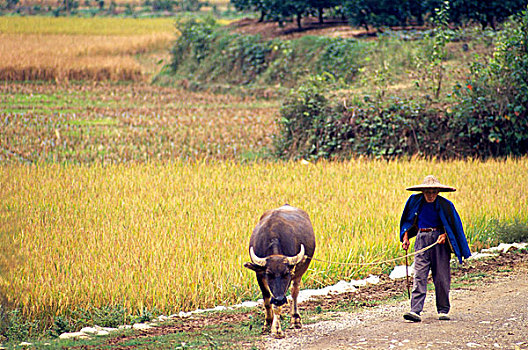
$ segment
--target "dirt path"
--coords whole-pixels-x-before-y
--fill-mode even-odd
[[[300,330],[287,329],[287,338],[279,340],[268,338],[263,348],[272,349],[433,349],[528,349],[528,269],[525,263],[489,279],[484,282],[453,289],[451,293],[451,321],[439,321],[436,315],[433,296],[435,291],[429,291],[421,323],[410,323],[403,320],[402,315],[409,307],[409,301],[377,307],[356,313],[336,313],[333,320],[306,325]]]

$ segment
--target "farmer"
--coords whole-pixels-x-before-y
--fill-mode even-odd
[[[428,274],[431,269],[435,290],[437,311],[439,320],[450,320],[448,314],[450,310],[449,293],[451,276],[450,275],[450,258],[453,251],[462,264],[462,258],[468,258],[471,254],[463,229],[461,220],[452,202],[437,194],[441,192],[454,192],[455,188],[441,184],[433,175],[427,175],[422,184],[406,188],[410,191],[421,191],[421,193],[411,195],[406,202],[400,222],[400,239],[403,249],[407,251],[410,245],[409,239],[416,236],[415,247],[415,252],[437,242],[435,246],[415,256],[414,279],[411,300],[411,310],[403,315],[404,319],[414,322],[421,322],[421,314],[426,296]]]

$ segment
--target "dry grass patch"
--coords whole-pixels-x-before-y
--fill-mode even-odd
[[[1,32],[0,37],[0,81],[54,80],[58,81],[81,80],[104,81],[104,80],[119,81],[123,80],[134,81],[145,80],[150,72],[146,72],[135,56],[154,52],[167,51],[175,37],[175,29],[168,29],[166,20],[157,24],[154,20],[136,22],[124,19],[103,19],[23,17],[0,19]]]

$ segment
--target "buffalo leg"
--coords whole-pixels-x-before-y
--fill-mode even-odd
[[[277,338],[284,338],[284,334],[281,327],[280,320],[282,310],[282,306],[274,306],[273,310],[274,312],[273,321],[271,329],[271,333],[272,337]]]
[[[298,279],[294,279],[292,282],[291,297],[292,295],[291,317],[291,327],[294,328],[301,328],[302,326],[301,318],[298,312],[297,301],[298,296],[300,291],[300,285],[301,281],[300,278]]]
[[[264,304],[265,310],[265,319],[264,330],[266,330],[272,325],[273,319],[273,313],[272,306],[270,302],[271,298],[271,294],[269,290],[269,288],[265,280],[262,278],[257,277],[258,284],[261,290],[263,297]]]

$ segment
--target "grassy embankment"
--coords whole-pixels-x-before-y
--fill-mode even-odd
[[[175,47],[173,71],[158,78],[164,81],[184,81],[188,85],[201,89],[216,88],[222,91],[229,89],[270,90],[282,96],[291,88],[298,89],[315,76],[324,79],[329,89],[328,95],[338,95],[338,100],[387,100],[391,98],[424,100],[433,105],[450,105],[455,85],[465,86],[472,62],[483,61],[492,50],[496,32],[471,27],[449,32],[450,40],[446,40],[441,50],[445,58],[439,63],[430,58],[437,49],[434,37],[430,37],[430,30],[387,31],[374,38],[364,36],[366,32],[344,25],[338,27],[338,35],[323,28],[307,30],[301,33],[284,34],[279,38],[272,38],[282,31],[270,29],[270,23],[259,26],[245,25],[228,32],[212,23],[197,23],[180,23],[182,36]]]

